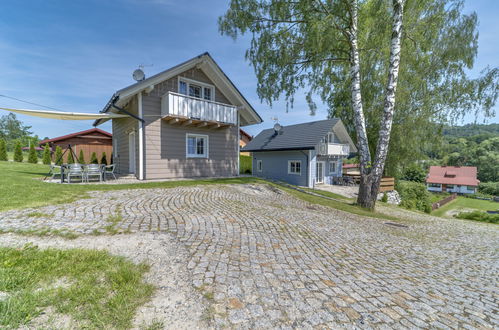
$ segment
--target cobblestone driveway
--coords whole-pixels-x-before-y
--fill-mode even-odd
[[[135,231],[165,231],[173,235],[189,249],[190,257],[185,262],[191,274],[193,283],[213,303],[212,314],[216,326],[226,325],[247,328],[289,327],[378,328],[499,328],[498,260],[499,226],[466,221],[438,219],[422,215],[421,219],[401,220],[407,227],[388,225],[381,220],[365,218],[303,202],[266,185],[214,185],[163,190],[159,189],[97,192],[92,197],[69,204],[46,207],[36,210],[8,211],[0,214],[0,230],[49,228],[87,233],[112,229]]]

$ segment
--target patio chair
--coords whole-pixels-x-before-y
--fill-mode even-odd
[[[86,181],[89,182],[90,177],[98,177],[100,182],[102,181],[103,177],[103,175],[102,166],[98,164],[89,164],[85,166],[85,171]]]
[[[67,178],[68,183],[71,183],[71,178],[74,177],[79,177],[82,183],[84,181],[85,175],[85,174],[82,168],[82,165],[76,163],[74,164],[69,164],[66,171],[67,171],[65,175]]]
[[[62,176],[62,167],[58,165],[50,165],[50,171],[51,179],[55,179],[55,178],[57,175]]]
[[[116,180],[116,177],[114,172],[115,168],[115,164],[111,164],[104,167],[104,176],[106,177],[108,175],[112,175],[115,180]]]

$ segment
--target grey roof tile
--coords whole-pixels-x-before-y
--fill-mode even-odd
[[[293,125],[283,126],[280,133],[276,134],[273,128],[264,130],[261,132],[240,151],[259,151],[282,150],[298,150],[313,149],[328,132],[330,132],[339,120],[338,118],[330,119]]]

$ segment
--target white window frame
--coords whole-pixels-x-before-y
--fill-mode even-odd
[[[180,91],[180,83],[182,82],[186,83],[187,87],[187,94],[184,94],[187,96],[202,100],[215,102],[215,86],[210,84],[183,77],[179,77],[178,80],[178,93],[181,94]],[[201,87],[201,98],[194,97],[189,95],[189,86],[190,84],[197,85]],[[205,88],[209,88],[211,91],[211,99],[209,100],[204,98]]]
[[[338,161],[329,161],[329,174],[335,174],[337,173],[338,165]],[[332,166],[330,165],[334,164],[334,169],[335,167],[334,171],[331,170]]]
[[[187,133],[186,136],[186,158],[209,158],[209,136],[207,135],[191,133]],[[199,154],[189,154],[189,146],[188,144],[189,138],[193,138],[191,137],[198,138],[204,138],[205,140],[205,144],[204,148],[205,153],[201,155]]]
[[[302,171],[302,164],[301,160],[288,160],[288,174],[293,175],[301,175]],[[291,169],[291,163],[299,163],[300,165],[300,172],[292,172]],[[296,166],[295,164],[295,168],[296,170]]]
[[[263,161],[260,159],[258,159],[257,162],[257,170],[258,172],[262,172],[263,170]]]

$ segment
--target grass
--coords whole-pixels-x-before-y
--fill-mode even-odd
[[[153,286],[143,282],[143,274],[148,271],[148,266],[144,264],[136,265],[122,257],[117,257],[101,251],[76,249],[65,250],[47,249],[41,250],[31,244],[21,248],[0,248],[0,291],[7,293],[7,298],[0,301],[0,328],[15,328],[29,324],[45,311],[53,311],[51,317],[60,318],[62,314],[69,318],[81,328],[112,328],[123,329],[131,327],[136,309],[150,298],[154,290]]]
[[[0,187],[9,187],[9,189],[0,189],[0,211],[18,208],[34,208],[53,204],[70,202],[74,200],[87,197],[86,192],[91,191],[99,191],[156,188],[170,188],[184,186],[223,184],[237,184],[260,183],[270,184],[289,193],[298,198],[311,203],[322,205],[363,216],[392,220],[397,220],[398,218],[378,212],[373,212],[355,205],[352,200],[337,194],[324,191],[312,190],[318,194],[339,200],[335,201],[301,192],[257,178],[247,177],[241,177],[221,179],[208,179],[136,183],[132,184],[100,185],[96,184],[74,185],[65,185],[46,183],[41,181],[48,171],[48,166],[39,164],[0,162],[0,173],[4,173],[0,178]],[[113,222],[111,218],[109,230],[113,229]]]
[[[157,188],[170,188],[182,186],[187,186],[217,184],[231,184],[252,183],[263,182],[260,179],[247,177],[222,179],[210,179],[177,181],[155,182],[136,183],[132,184],[101,185],[97,184],[73,185],[68,185],[52,184],[40,181],[48,173],[49,169],[48,165],[23,163],[19,163],[0,161],[0,188],[0,211],[19,208],[34,208],[49,205],[70,202],[82,198],[87,197],[86,192],[92,191]]]
[[[432,212],[432,215],[443,217],[445,217],[447,212],[453,210],[466,210],[464,209],[473,210],[478,210],[482,211],[493,210],[499,210],[499,203],[491,201],[486,200],[482,200],[464,197],[463,196],[459,196],[454,200],[438,209]]]
[[[240,155],[240,174],[251,174],[252,172],[252,157],[247,155]]]

